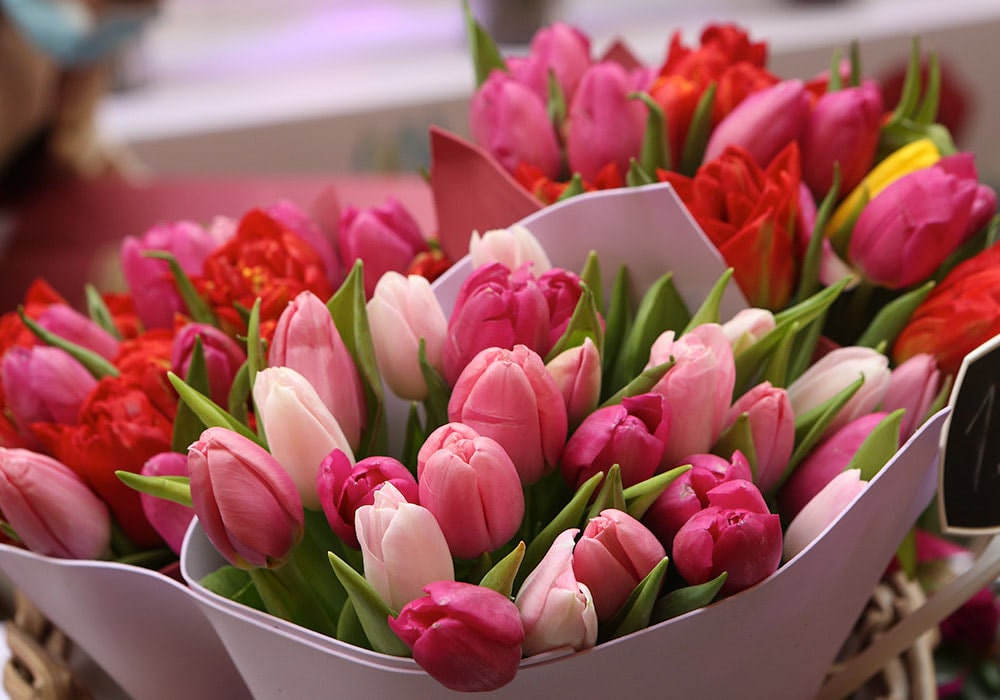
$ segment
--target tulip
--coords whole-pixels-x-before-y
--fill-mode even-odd
[[[860,377],[864,377],[864,383],[853,396],[841,409],[827,428],[825,434],[829,435],[856,418],[872,412],[883,400],[889,385],[891,374],[888,365],[888,359],[881,352],[865,347],[852,346],[833,349],[811,366],[787,388],[794,415],[798,416],[822,404],[856,381]]]
[[[353,207],[345,207],[340,214],[338,233],[340,256],[343,263],[349,266],[357,259],[364,260],[364,284],[366,298],[370,298],[380,277],[387,271],[405,272],[416,255],[430,249],[416,221],[397,199],[389,197],[384,205],[364,210]]]
[[[738,312],[728,321],[722,325],[722,329],[730,343],[734,356],[739,355],[776,327],[776,323],[773,313],[767,309],[757,308],[748,308]]]
[[[620,404],[603,407],[588,415],[566,444],[560,459],[560,465],[564,481],[575,489],[598,472],[606,473],[615,463],[620,466],[623,486],[629,487],[652,477],[662,462],[662,456],[673,435],[671,427],[672,415],[668,401],[661,394],[648,393],[624,398]]]
[[[96,559],[104,556],[109,552],[111,531],[108,509],[70,468],[50,457],[23,449],[0,449],[0,511],[6,521],[29,550],[47,556],[78,559]]]
[[[767,382],[763,382],[749,390],[734,403],[729,412],[726,429],[733,425],[743,414],[747,415],[756,458],[754,483],[763,491],[769,491],[782,476],[793,452],[795,436],[794,417],[790,400],[786,391]]]
[[[353,461],[353,452],[336,419],[326,407],[315,390],[302,375],[287,367],[269,367],[257,373],[253,389],[253,397],[258,419],[262,423],[270,451],[291,477],[306,508],[319,509],[320,503],[316,488],[316,480],[320,465],[326,456],[335,449],[341,450]]]
[[[577,651],[592,647],[596,643],[598,623],[597,615],[589,588],[577,580],[573,567],[574,539],[579,530],[570,528],[558,535],[541,561],[527,577],[519,590],[515,602],[520,612],[525,634],[523,649],[525,657],[564,647],[571,647]]]
[[[666,135],[672,164],[675,168],[679,165],[691,123],[703,94],[703,86],[699,82],[680,75],[657,75],[649,86],[648,91],[653,99],[661,108],[666,116]]]
[[[749,152],[755,162],[762,167],[768,166],[778,153],[790,143],[797,140],[805,127],[809,112],[809,97],[801,80],[786,80],[751,94],[732,110],[714,129],[706,147],[703,161],[708,162],[717,158],[730,146],[738,146]]]
[[[51,422],[71,425],[77,423],[80,409],[89,393],[98,382],[78,361],[59,348],[39,345],[29,348],[18,346],[12,347],[3,357],[0,372],[7,407],[22,431],[37,422]]]
[[[867,483],[860,478],[861,469],[847,469],[838,474],[825,485],[797,514],[786,529],[783,548],[784,560],[790,560],[802,551],[826,529],[866,487]]]
[[[653,503],[644,515],[642,521],[658,539],[667,551],[671,551],[675,535],[688,519],[709,505],[707,493],[726,481],[739,480],[751,481],[752,477],[751,467],[743,454],[737,449],[729,460],[709,453],[690,455],[679,461],[678,466],[689,463],[692,468],[674,479]]]
[[[605,509],[597,516],[590,519],[574,551],[573,562],[573,571],[579,581],[590,589],[599,621],[607,621],[619,611],[635,588],[666,556],[664,548],[653,533],[627,513],[614,509]]]
[[[470,692],[495,690],[509,683],[515,676],[520,664],[524,631],[517,608],[508,598],[488,588],[461,582],[435,581],[423,588],[428,595],[414,599],[404,607],[397,618],[389,618],[389,626],[412,651],[414,660],[437,681],[451,690]]]
[[[481,351],[489,347],[510,348],[517,344],[522,344],[540,353],[548,352],[550,323],[548,304],[536,279],[523,268],[513,272],[498,262],[477,269],[465,280],[457,296],[448,326],[448,335],[443,351],[445,378],[452,386],[472,358]]]
[[[443,349],[447,333],[447,320],[439,302],[426,278],[414,275],[406,277],[394,272],[388,272],[380,279],[367,306],[367,311],[376,357],[381,375],[392,390],[402,398],[413,401],[426,400],[428,392],[419,364],[419,344],[423,339],[427,363],[440,373],[443,372]]]
[[[313,292],[303,291],[298,294],[284,310],[278,320],[268,355],[269,365],[277,367],[289,367],[303,376],[319,395],[323,403],[336,419],[352,447],[356,449],[359,445],[366,418],[366,404],[360,375],[326,305]]]
[[[802,153],[803,178],[816,198],[822,199],[833,185],[834,165],[840,167],[840,193],[851,191],[869,171],[874,160],[883,118],[883,101],[880,87],[874,81],[864,80],[861,85],[825,93],[819,98],[809,114],[800,141]]]
[[[417,453],[417,474],[421,473],[428,458],[439,450],[446,449],[451,443],[463,440],[471,440],[481,436],[478,432],[468,425],[458,422],[450,422],[434,430],[424,441]]]
[[[524,515],[525,503],[518,471],[503,447],[492,438],[481,436],[462,438],[447,425],[434,432],[444,431],[451,436],[441,447],[430,453],[422,449],[418,461],[419,498],[421,504],[432,512],[440,525],[453,556],[469,559],[497,549],[510,540],[519,529]],[[432,444],[438,440],[432,432]]]
[[[287,561],[304,533],[304,516],[301,499],[291,478],[276,459],[256,443],[232,431],[222,428],[208,428],[188,450],[188,464],[193,508],[208,538],[219,552],[234,566],[244,569],[279,567]]]
[[[182,543],[194,514],[193,508],[175,502],[140,492],[140,499],[143,512],[151,525],[175,554],[180,554]],[[189,477],[188,458],[185,454],[174,452],[163,452],[149,459],[142,467],[141,474],[149,477],[172,476]]]
[[[717,324],[702,324],[675,341],[673,331],[664,332],[653,344],[647,368],[663,363],[673,357],[675,364],[652,390],[666,397],[672,421],[671,436],[663,455],[661,465],[675,464],[686,455],[708,452],[721,434],[728,412],[735,382],[735,368],[732,350],[722,327]]]
[[[811,452],[793,472],[779,493],[779,507],[782,514],[787,519],[794,518],[804,507],[817,494],[838,474],[844,471],[861,445],[872,431],[889,414],[883,413],[872,413],[855,419],[834,433]]]
[[[581,79],[592,63],[589,38],[579,30],[562,22],[556,22],[537,30],[532,38],[528,55],[520,60],[508,59],[508,67],[517,80],[527,85],[544,102],[548,101],[550,72],[559,85],[567,102],[571,102]]]
[[[583,292],[582,280],[575,274],[561,268],[553,268],[538,277],[538,284],[549,307],[549,329],[547,349],[553,347],[564,334],[577,307]]]
[[[333,450],[321,463],[317,477],[317,492],[323,511],[332,530],[349,547],[358,549],[359,545],[355,530],[355,514],[359,507],[373,504],[375,491],[385,483],[392,483],[408,503],[418,503],[418,488],[416,480],[407,468],[394,458],[374,456],[363,459],[353,465],[347,454],[340,450]]]
[[[38,325],[68,341],[94,352],[109,361],[114,359],[119,350],[119,343],[111,334],[96,323],[71,307],[61,304],[51,304],[37,318]]]
[[[824,236],[821,245],[818,279],[820,283],[826,286],[831,286],[846,277],[856,277],[854,270],[842,260],[834,250],[829,238]],[[817,218],[817,210],[816,203],[809,188],[805,183],[801,182],[799,188],[798,208],[795,228],[797,232],[800,246],[804,250],[808,248],[814,231]],[[847,288],[850,289],[853,285],[849,284]]]
[[[448,546],[440,527],[431,512],[421,506],[407,502],[395,486],[387,481],[375,492],[372,504],[359,507],[355,515],[355,529],[363,556],[365,578],[393,610],[400,610],[411,601],[421,597],[423,586],[436,581],[454,581],[454,567]]]
[[[582,77],[575,95],[569,106],[565,127],[566,151],[570,170],[589,182],[596,180],[601,170],[610,164],[621,174],[628,172],[630,159],[638,156],[642,146],[647,109],[641,101],[631,98],[632,87],[628,72],[618,63],[607,61],[591,65]]]
[[[522,344],[511,349],[489,348],[476,355],[458,378],[448,405],[448,420],[464,423],[482,435],[496,440],[510,456],[524,485],[532,484],[557,465],[567,434],[566,407],[558,387],[546,370],[542,358]]]
[[[775,572],[781,561],[782,549],[782,534],[779,516],[770,513],[760,493],[751,482],[737,480],[724,483],[708,492],[710,506],[690,518],[679,530],[673,542],[673,561],[678,571],[688,584],[695,585],[708,582],[726,571],[727,577],[720,591],[721,595],[730,595],[755,585]]]
[[[566,406],[568,422],[571,428],[575,427],[596,408],[600,397],[601,381],[601,360],[599,351],[593,341],[588,336],[582,344],[564,351],[548,362],[546,368],[555,381],[563,397]]]
[[[473,269],[496,262],[501,263],[511,270],[516,270],[527,264],[531,264],[531,271],[538,276],[547,272],[552,266],[547,254],[539,242],[529,230],[520,224],[514,224],[508,228],[490,230],[481,235],[475,230],[470,240],[469,253]]]
[[[319,255],[326,268],[328,279],[334,285],[339,284],[342,276],[342,271],[331,241],[321,229],[319,225],[295,204],[287,200],[282,200],[264,209],[265,213],[283,226],[296,234]]]
[[[936,396],[940,387],[941,373],[933,356],[926,353],[920,353],[908,359],[892,371],[888,388],[882,403],[882,410],[889,413],[901,408],[905,409],[900,430],[901,441],[908,439],[921,424]]]
[[[189,368],[196,339],[200,339],[204,357],[206,372],[209,381],[210,397],[219,406],[227,406],[229,393],[235,376],[247,358],[244,351],[233,339],[212,326],[199,323],[189,323],[182,327],[174,337],[171,353],[171,363],[174,373],[182,377],[186,376]]]
[[[494,70],[473,96],[469,113],[471,134],[474,140],[484,148],[509,172],[514,173],[521,164],[533,166],[549,177],[558,177],[561,165],[561,156],[557,136],[548,115],[545,102],[527,86],[505,72]]]

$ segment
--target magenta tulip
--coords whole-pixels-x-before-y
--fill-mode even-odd
[[[826,529],[865,488],[868,483],[860,478],[861,469],[849,469],[839,473],[824,486],[797,514],[786,529],[783,548],[784,560],[790,560],[802,551]]]
[[[768,491],[775,485],[785,471],[794,448],[795,432],[794,416],[791,403],[785,390],[765,382],[752,388],[737,400],[730,409],[727,421],[726,430],[743,415],[747,416],[756,459],[754,482],[763,491]]]
[[[548,102],[550,72],[562,90],[567,103],[571,102],[581,79],[592,63],[589,38],[576,28],[561,22],[555,22],[537,30],[532,38],[528,55],[520,59],[508,59],[508,66],[512,74],[521,82],[531,88],[540,99]]]
[[[89,393],[98,382],[79,362],[64,351],[55,347],[38,345],[29,348],[17,346],[13,347],[4,355],[0,369],[6,406],[22,432],[29,430],[32,423],[48,422],[72,425],[77,423],[79,410]]]
[[[518,223],[507,228],[490,230],[481,235],[477,230],[473,232],[470,240],[469,253],[473,268],[478,268],[498,261],[513,271],[528,263],[533,274],[540,275],[548,271],[552,266],[547,254],[538,241],[528,229]]]
[[[210,390],[210,398],[219,406],[226,407],[233,380],[246,359],[244,351],[232,338],[210,325],[198,323],[187,323],[174,336],[171,354],[171,363],[173,372],[182,377],[186,376],[189,368],[196,339],[200,339]]]
[[[888,388],[881,406],[883,411],[890,413],[900,408],[905,409],[900,429],[901,443],[909,438],[922,423],[940,388],[941,374],[936,359],[928,353],[918,353],[892,370]]]
[[[539,355],[523,345],[517,345],[512,349],[488,348],[473,358],[456,382],[447,408],[450,421],[464,423],[481,434],[497,441],[511,458],[524,485],[532,484],[557,465],[567,434],[566,407],[559,389]]]
[[[279,462],[269,453],[254,442],[232,431],[221,428],[208,428],[188,450],[188,466],[194,511],[212,544],[232,565],[243,569],[279,567],[287,561],[304,532],[304,515],[301,501],[294,483]]]
[[[582,281],[578,275],[561,268],[554,268],[538,276],[538,284],[545,298],[549,308],[549,326],[548,345],[545,350],[555,345],[565,332],[581,297],[583,292]]]
[[[68,467],[50,457],[23,449],[0,449],[0,512],[28,550],[47,556],[77,559],[99,559],[109,554],[111,527],[108,509],[86,485],[80,477]]]
[[[153,528],[176,554],[180,554],[182,543],[195,511],[190,507],[168,500],[140,492],[140,500],[143,512]],[[173,452],[164,452],[151,457],[143,466],[141,472],[143,476],[157,477],[162,476],[174,476],[189,477],[188,458],[185,454]]]
[[[602,374],[600,353],[592,340],[588,336],[581,345],[565,350],[547,363],[546,368],[555,381],[565,402],[569,427],[572,429],[579,425],[597,406],[600,396]]]
[[[397,618],[389,617],[389,625],[396,634],[412,651],[414,660],[437,681],[451,690],[470,692],[495,690],[509,683],[515,676],[519,667],[524,631],[517,608],[508,598],[491,589],[466,583],[438,580],[423,587],[427,595],[415,599],[404,607]]]
[[[69,306],[61,304],[51,304],[37,318],[38,325],[68,341],[92,351],[109,361],[114,359],[118,351],[119,343],[111,334],[89,318]]]

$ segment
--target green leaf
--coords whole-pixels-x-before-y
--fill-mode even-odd
[[[417,455],[427,435],[422,426],[418,407],[416,402],[411,402],[408,413],[407,423],[405,428],[403,450],[400,460],[411,472],[416,478],[416,471]]]
[[[755,446],[748,414],[743,412],[730,427],[725,430],[713,447],[712,451],[728,459],[737,449],[745,456],[750,465],[752,473],[756,478],[758,466]]]
[[[826,318],[828,314],[824,311],[801,330],[792,329],[796,334],[793,347],[785,376],[785,383],[781,386],[788,386],[800,376],[812,363],[818,342],[823,332]]]
[[[777,346],[768,359],[764,372],[763,380],[770,382],[775,387],[787,387],[789,367],[792,361],[793,347],[798,338],[799,326],[796,322]],[[810,359],[813,354],[813,347],[806,347],[805,352]],[[814,322],[817,328],[821,327],[820,323]]]
[[[467,0],[462,1],[465,24],[475,71],[476,84],[477,88],[487,79],[492,69],[507,71],[506,64],[496,44],[486,31],[476,20]]]
[[[685,464],[656,475],[644,481],[627,488],[623,492],[623,496],[626,503],[626,512],[637,520],[641,519],[648,509],[665,490],[677,477],[691,469],[691,464]]]
[[[618,464],[612,465],[602,483],[601,488],[590,507],[587,516],[588,521],[597,516],[605,509],[625,510],[625,502],[621,477],[621,470]]]
[[[675,363],[671,357],[671,360],[644,370],[617,392],[611,396],[603,403],[601,407],[619,404],[624,397],[636,396],[650,391],[665,375],[671,369]]]
[[[941,83],[941,74],[940,63],[936,53],[932,52],[929,56],[928,81],[923,90],[923,100],[912,118],[917,124],[928,125],[934,123],[937,117],[940,99]]]
[[[58,348],[66,352],[83,365],[97,380],[106,377],[115,377],[119,376],[119,370],[111,363],[95,352],[71,342],[49,331],[27,316],[22,305],[17,310],[21,320],[30,331],[45,344]]]
[[[100,293],[94,285],[88,283],[85,287],[86,300],[89,317],[100,327],[119,341],[122,337],[115,323],[112,315]]]
[[[910,58],[905,76],[900,98],[886,125],[891,126],[906,118],[911,118],[917,107],[921,90],[920,49],[919,37],[915,36],[912,41]]]
[[[654,183],[655,181],[651,175],[643,169],[642,165],[635,158],[631,158],[628,172],[626,174],[626,185],[629,187],[637,187]]]
[[[262,301],[259,296],[255,301],[250,313],[247,323],[247,358],[248,382],[251,392],[255,381],[257,373],[267,367],[267,358],[266,349],[260,334],[260,312]]]
[[[198,293],[190,279],[173,255],[166,251],[148,250],[142,253],[146,257],[167,261],[179,293],[193,321],[218,327],[217,319],[209,306]]]
[[[728,575],[724,572],[716,578],[706,583],[690,586],[674,590],[659,599],[654,607],[650,622],[650,624],[655,624],[684,614],[707,605],[712,602],[722,587]]]
[[[266,611],[264,604],[251,579],[250,574],[246,571],[226,565],[204,576],[199,583],[208,590],[226,598],[261,611]]]
[[[935,286],[935,281],[928,281],[919,287],[895,299],[881,308],[855,344],[860,346],[875,347],[882,343],[892,344],[905,327],[913,313]]]
[[[479,585],[497,592],[507,597],[511,597],[515,580],[526,551],[525,543],[521,541],[509,554],[494,565],[482,578]]]
[[[688,128],[683,150],[680,166],[680,171],[684,176],[693,177],[702,162],[712,128],[712,122],[711,117],[718,85],[713,81],[707,87],[699,100]]]
[[[568,184],[559,196],[556,201],[563,201],[577,195],[584,193],[585,191],[584,183],[582,177],[579,173],[574,173],[571,178]]]
[[[840,66],[842,58],[841,53],[839,49],[835,49],[832,54],[827,91],[829,93],[841,90],[843,86],[840,71]]]
[[[615,639],[647,627],[651,619],[668,565],[669,559],[665,556],[636,587],[632,592],[620,611],[616,613],[608,626],[612,631],[605,639]]]
[[[857,87],[861,85],[862,69],[862,65],[859,42],[855,39],[850,42],[850,47],[849,51],[850,59],[850,87]]]
[[[794,300],[801,301],[813,294],[820,288],[819,273],[821,267],[824,233],[838,199],[841,181],[841,177],[839,163],[834,162],[834,169],[833,182],[818,210],[816,219],[803,261],[798,288]]]
[[[917,559],[916,538],[916,533],[915,529],[911,528],[904,537],[896,552],[896,558],[902,569],[910,580],[917,580],[917,569],[918,563]]]
[[[689,332],[701,324],[720,322],[720,309],[722,298],[726,288],[734,273],[734,268],[728,268],[720,277],[705,298],[702,304],[689,321],[681,335]]]
[[[580,275],[582,281],[592,292],[597,309],[603,311],[604,307],[603,288],[602,278],[599,258],[596,251],[590,250],[588,256]]]
[[[548,95],[547,108],[547,112],[549,119],[558,134],[566,118],[567,110],[566,100],[564,92],[553,70],[550,68],[548,72],[547,81]]]
[[[177,408],[173,427],[172,440],[172,451],[181,453],[186,452],[188,446],[197,440],[205,428],[204,424],[186,403],[180,402]],[[187,385],[205,394],[210,393],[209,380],[204,353],[204,348],[200,336],[196,336],[192,350],[188,370],[185,378]]]
[[[248,424],[249,415],[247,407],[250,393],[249,368],[248,363],[245,361],[238,370],[235,376],[228,395],[227,404],[229,413],[238,421],[244,424]]]
[[[627,267],[621,266],[616,276],[608,309],[605,315],[605,351],[602,358],[602,377],[609,377],[612,370],[617,361],[623,339],[632,321],[629,300],[629,279]],[[609,382],[605,381],[601,391],[610,390]]]
[[[178,393],[181,399],[207,427],[222,427],[227,428],[261,445],[265,444],[254,432],[212,401],[208,397],[189,386],[173,372],[168,372],[167,377]]]
[[[366,579],[335,554],[331,552],[328,557],[335,574],[347,592],[367,637],[376,651],[397,656],[410,656],[410,650],[395,634],[388,625],[388,617],[396,614],[371,586]]]
[[[847,217],[841,225],[829,235],[829,239],[832,246],[837,255],[842,259],[848,259],[848,250],[851,236],[856,222],[862,211],[869,201],[870,195],[867,186],[861,185],[861,193],[856,206],[851,211]]]
[[[10,539],[18,543],[23,543],[20,537],[8,522],[0,519],[0,531]]]
[[[428,389],[428,398],[423,402],[426,412],[426,424],[423,429],[426,434],[430,434],[434,430],[448,422],[448,405],[451,394],[451,389],[433,366],[427,361],[425,340],[421,337],[418,348],[418,359],[421,372]]]
[[[188,507],[192,507],[189,477],[179,476],[147,476],[123,470],[116,470],[115,474],[122,482],[134,490],[177,503]]]
[[[372,650],[372,646],[367,637],[352,601],[348,599],[345,604],[337,621],[337,639],[346,643],[365,649]]]
[[[957,148],[949,130],[939,123],[920,124],[910,119],[904,119],[899,122],[890,126],[884,126],[881,132],[877,157],[883,157],[912,142],[924,139],[930,139],[933,143],[942,157],[957,153]]]
[[[882,420],[864,440],[845,469],[861,469],[861,479],[871,481],[896,453],[899,447],[900,428],[902,419],[905,409],[897,409]]]
[[[667,131],[666,116],[661,106],[647,92],[632,92],[629,97],[643,102],[647,108],[647,118],[643,141],[641,146],[639,162],[643,171],[649,174],[656,173],[658,169],[673,170],[672,156],[666,135]]]
[[[594,343],[599,353],[603,352],[604,338],[604,331],[601,324],[601,319],[593,292],[584,283],[580,297],[565,331],[552,348],[545,359],[546,364],[566,350],[582,345],[586,338],[590,338]]]

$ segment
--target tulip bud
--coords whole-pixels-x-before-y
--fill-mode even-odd
[[[338,423],[352,448],[356,448],[360,443],[361,435],[366,419],[366,404],[360,375],[328,309],[321,299],[311,292],[303,290],[285,308],[278,320],[268,355],[268,363],[274,367],[288,367],[302,375],[315,390]]]
[[[574,551],[573,560],[573,571],[579,581],[590,589],[599,621],[606,621],[613,617],[625,603],[634,589],[666,555],[664,548],[652,532],[625,512],[614,509],[605,509],[598,516],[590,519]]]
[[[670,406],[661,394],[649,393],[623,399],[621,404],[603,407],[588,415],[566,443],[560,461],[563,479],[574,489],[599,472],[606,473],[615,464],[620,465],[622,482],[626,488],[651,478],[661,464],[663,453],[672,436]]]
[[[417,223],[400,202],[391,196],[383,205],[365,210],[347,206],[340,214],[338,239],[341,261],[349,267],[357,259],[364,260],[364,284],[366,298],[370,298],[380,277],[387,271],[405,272],[413,259],[418,253],[428,250],[428,245]]]
[[[511,539],[520,527],[524,514],[525,503],[518,472],[504,448],[493,439],[482,436],[462,438],[447,425],[434,432],[448,435],[441,447],[430,453],[422,449],[418,460],[419,502],[434,514],[454,556],[469,559],[497,549]],[[439,441],[433,432],[430,438],[432,445]]]
[[[803,550],[824,531],[865,488],[867,483],[860,478],[861,469],[849,469],[837,474],[802,508],[789,525],[785,533],[783,555],[785,560],[790,560]]]
[[[365,578],[392,609],[398,610],[411,601],[421,597],[423,587],[435,581],[454,580],[454,567],[447,543],[433,514],[425,508],[407,502],[393,484],[386,482],[374,492],[373,504],[359,507],[355,515],[355,529],[363,556]]]
[[[187,375],[196,338],[200,339],[210,388],[210,398],[219,406],[226,406],[233,380],[246,358],[244,351],[233,339],[212,326],[199,323],[189,323],[182,327],[174,337],[171,353],[171,363],[174,373],[182,377]]]
[[[566,440],[567,428],[566,407],[555,381],[548,373],[541,358],[533,351],[521,344],[510,350],[490,347],[475,356],[462,373],[455,385],[448,407],[449,420],[464,423],[481,434],[497,441],[511,458],[524,485],[535,483],[545,473],[555,467]]]
[[[882,403],[882,410],[889,413],[901,408],[905,409],[900,429],[901,443],[909,438],[918,428],[925,417],[939,390],[941,373],[933,356],[927,353],[920,353],[910,358],[892,370],[888,389]]]
[[[722,325],[722,329],[730,343],[734,357],[750,347],[765,335],[776,327],[776,322],[772,312],[762,308],[748,308],[738,312],[728,321]]]
[[[143,512],[150,524],[176,554],[180,554],[182,543],[195,511],[188,506],[144,493],[140,493],[140,499]],[[189,477],[188,456],[175,452],[162,452],[149,459],[142,467],[141,474],[148,477],[171,476]]]
[[[306,508],[319,509],[320,503],[316,488],[316,480],[320,465],[326,456],[335,449],[341,450],[353,461],[353,452],[336,419],[325,406],[315,390],[302,375],[287,367],[269,367],[257,373],[253,389],[253,397],[258,419],[262,423],[270,451],[291,477]]]
[[[380,279],[367,306],[367,311],[376,357],[381,375],[394,393],[407,400],[419,401],[427,398],[428,390],[419,365],[419,343],[424,340],[426,361],[439,372],[443,372],[443,349],[447,333],[447,319],[427,279],[414,275],[406,277],[394,272],[388,272]]]
[[[407,468],[392,457],[367,457],[353,465],[347,454],[340,450],[333,450],[321,463],[317,477],[317,491],[323,511],[332,530],[349,547],[358,549],[359,545],[355,530],[355,515],[358,507],[373,504],[375,491],[385,483],[392,483],[407,502],[418,503],[418,489],[416,480]]]
[[[493,263],[501,263],[511,270],[516,270],[529,263],[532,271],[535,275],[540,275],[548,271],[552,266],[547,254],[539,242],[529,230],[520,224],[514,224],[508,228],[490,230],[481,235],[475,230],[470,240],[469,253],[473,268],[477,268]]]
[[[573,568],[574,539],[579,530],[569,529],[558,535],[543,558],[522,584],[514,602],[520,611],[525,634],[523,649],[525,657],[564,647],[570,647],[578,651],[594,646],[597,637],[598,619],[590,591],[587,586],[577,580]]]
[[[565,332],[577,307],[583,292],[582,281],[578,275],[561,268],[554,268],[538,276],[538,284],[549,307],[549,323],[548,344],[538,352],[546,352],[555,345]]]
[[[424,587],[427,596],[416,598],[404,606],[397,618],[389,618],[389,626],[412,651],[414,660],[437,681],[451,690],[470,692],[495,690],[509,683],[515,676],[519,667],[524,631],[517,608],[509,599],[491,589],[462,582],[436,581]]]
[[[767,382],[763,382],[749,390],[734,403],[729,412],[726,429],[733,425],[743,414],[747,415],[756,458],[756,468],[754,482],[762,491],[769,491],[782,476],[793,452],[795,436],[795,427],[792,406],[786,391]]]
[[[0,373],[6,405],[22,432],[35,422],[48,422],[72,425],[77,423],[80,408],[97,381],[78,361],[59,348],[39,345],[29,348],[17,346],[11,348],[3,357]]]
[[[70,468],[50,457],[23,449],[0,449],[0,510],[4,518],[28,549],[39,554],[61,558],[96,559],[105,556],[109,551],[111,530],[108,509]]]
[[[559,389],[566,405],[568,421],[571,428],[576,426],[595,409],[599,401],[602,375],[600,353],[592,340],[588,336],[582,344],[564,351],[551,360],[546,367]]]
[[[63,304],[51,304],[37,318],[38,325],[60,337],[84,348],[92,351],[109,361],[114,359],[118,351],[119,343],[113,336],[96,323],[74,309]]]
[[[188,450],[188,464],[193,508],[210,541],[231,564],[241,569],[276,568],[285,563],[302,537],[304,528],[302,504],[294,483],[278,461],[258,444],[234,432],[223,428],[208,428]]]
[[[567,103],[571,102],[581,79],[592,63],[589,38],[579,30],[562,22],[555,23],[538,29],[532,37],[529,54],[521,60],[508,60],[508,67],[517,80],[529,86],[542,101],[547,101],[549,93],[549,77],[551,73],[561,88]]]
[[[780,564],[782,552],[782,534],[779,516],[770,513],[760,493],[751,482],[737,480],[724,483],[708,492],[709,507],[694,515],[681,528],[673,541],[673,561],[678,571],[689,585],[705,583],[726,572],[727,578],[720,591],[721,595],[730,595],[755,585],[775,572]]]

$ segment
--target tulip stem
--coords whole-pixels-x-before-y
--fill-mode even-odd
[[[273,615],[334,638],[336,637],[336,624],[329,616],[293,559],[284,565],[275,569],[250,569],[250,577],[262,599],[268,612]]]

